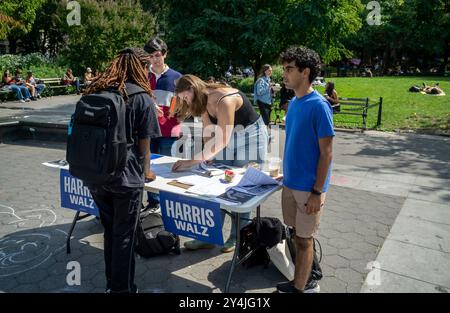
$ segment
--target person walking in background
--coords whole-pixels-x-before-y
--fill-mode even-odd
[[[288,49],[281,54],[281,60],[283,68],[283,77],[286,87],[294,90],[295,98],[291,101],[286,118],[286,135],[283,168],[282,212],[285,224],[294,228],[296,252],[294,281],[277,284],[277,291],[281,293],[318,292],[320,288],[316,280],[308,280],[310,276],[314,258],[313,238],[317,232],[323,210],[331,173],[332,151],[332,144],[334,135],[332,110],[330,105],[325,98],[312,88],[312,83],[320,72],[320,59],[316,51],[303,47],[294,47]]]
[[[261,73],[254,86],[254,102],[258,107],[261,115],[266,126],[270,125],[270,118],[272,109],[273,95],[273,91],[271,83],[272,67],[268,64],[264,64],[261,69]]]
[[[158,37],[154,37],[147,42],[144,49],[149,55],[150,68],[149,69],[149,77],[150,85],[156,100],[158,115],[158,120],[161,131],[161,136],[152,140],[151,145],[151,152],[167,156],[172,156],[172,150],[173,144],[181,137],[181,126],[176,116],[170,117],[170,110],[171,105],[174,95],[175,85],[175,81],[182,76],[180,73],[170,68],[165,62],[167,56],[168,48],[165,42]],[[148,203],[146,207],[150,208],[155,207],[159,204],[159,195],[156,193],[147,192]]]

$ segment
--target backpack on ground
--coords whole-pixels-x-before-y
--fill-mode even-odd
[[[241,264],[246,268],[250,268],[259,265],[263,265],[266,269],[271,261],[270,255],[277,245],[284,242],[287,247],[278,253],[288,253],[291,260],[295,265],[296,251],[294,240],[295,233],[293,228],[284,226],[279,219],[263,217],[261,220],[258,236],[256,230],[256,218],[250,224],[241,229],[241,238],[239,250],[239,259],[243,258],[252,250],[256,251]],[[319,281],[323,276],[320,264],[322,257],[322,252],[320,243],[315,237],[313,241],[314,247],[314,254],[313,263],[309,280],[313,280]],[[277,260],[273,260],[274,266],[282,266],[282,262],[277,262]],[[320,249],[320,258],[318,257],[316,247],[316,242]],[[291,269],[283,269],[282,273],[290,273]]]
[[[145,258],[149,258],[154,256],[166,254],[173,252],[178,255],[181,253],[179,236],[165,230],[162,218],[159,212],[152,210],[145,210],[140,212],[139,218],[136,231],[135,251],[141,256]]]
[[[255,217],[250,224],[241,229],[241,237],[239,251],[239,258],[241,259],[245,257],[250,251],[254,250],[256,251],[241,264],[245,267],[248,268],[259,265],[263,265],[266,269],[270,262],[270,257],[266,249],[276,246],[282,240],[285,235],[284,232],[284,228],[280,220],[276,218],[262,217],[260,222],[258,235],[257,232],[257,223]]]
[[[308,282],[312,279],[318,281],[323,278],[322,270],[320,266],[320,263],[322,259],[322,251],[320,243],[316,238],[313,238],[313,243],[314,255],[311,273]],[[289,249],[290,255],[294,263],[296,258],[296,250],[294,241],[295,235],[295,230],[291,227],[286,227],[286,243]],[[320,250],[320,258],[317,256],[316,241],[318,245]]]
[[[106,184],[115,178],[121,175],[127,163],[128,157],[126,130],[126,103],[123,97],[119,91],[115,89],[110,89],[96,93],[82,96],[76,105],[75,113],[72,116],[67,142],[66,158],[69,164],[69,172],[74,176],[90,184],[97,184],[101,185]],[[133,84],[127,84],[127,88],[128,96],[145,92],[145,90],[138,86]]]

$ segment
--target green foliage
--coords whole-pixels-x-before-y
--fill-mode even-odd
[[[320,55],[323,61],[327,63],[351,56],[351,52],[343,46],[343,41],[353,35],[355,35],[362,25],[360,14],[364,8],[359,0],[322,1],[310,0],[300,0],[298,1],[290,1],[287,18],[288,22],[286,31],[293,35],[292,42],[296,44],[300,43],[317,51]]]
[[[66,26],[67,38],[67,44],[66,48],[63,52],[63,60],[71,66],[76,73],[83,73],[86,67],[91,67],[97,69],[103,69],[111,59],[115,57],[120,50],[129,46],[138,46],[142,47],[145,43],[153,34],[155,23],[154,19],[149,13],[144,12],[138,0],[107,0],[99,2],[94,0],[79,0],[81,7],[81,26]]]
[[[12,71],[19,68],[25,70],[32,66],[44,66],[51,65],[51,60],[50,60],[39,53],[31,53],[33,54],[23,55],[25,56],[7,54],[5,55],[0,55],[0,69],[4,70],[8,69]]]
[[[281,65],[275,65],[277,66],[272,66],[272,68],[273,70],[271,79],[273,83],[276,83],[281,84],[283,81],[283,69]]]
[[[232,80],[230,83],[234,88],[236,88],[245,93],[253,93],[254,80],[253,77],[246,77],[248,78]]]
[[[168,29],[167,38],[171,52],[170,61],[173,66],[184,73],[193,73],[203,77],[212,76],[221,77],[231,62],[235,67],[252,65],[257,71],[263,63],[268,63],[274,60],[282,47],[285,36],[281,36],[280,24],[286,4],[286,0],[266,1],[208,0],[192,1],[172,0],[168,1],[170,8],[167,18]]]
[[[382,24],[378,26],[372,26],[365,23],[358,33],[347,40],[346,45],[367,60],[375,56],[381,56],[384,60],[384,69],[394,66],[401,60],[405,66],[418,66],[422,68],[436,65],[435,56],[445,57],[441,65],[441,72],[447,63],[450,46],[450,2],[446,0],[379,0],[381,11],[381,18]],[[366,10],[361,13],[361,18],[364,22],[368,11]]]
[[[167,18],[168,29],[167,40],[172,48],[171,62],[179,70],[186,73],[194,73],[201,76],[221,76],[232,62],[235,67],[251,65],[257,74],[263,64],[276,62],[280,52],[290,45],[306,45],[317,50],[326,62],[339,59],[344,55],[350,55],[349,51],[343,46],[342,41],[357,32],[361,25],[359,15],[362,8],[359,0],[326,1],[304,0],[297,1],[287,0],[265,1],[212,0],[187,1],[179,0],[170,0]]]
[[[32,70],[35,77],[42,78],[47,78],[62,77],[65,72],[65,67],[59,66],[52,60],[46,57],[39,53],[33,53],[23,56],[6,54],[8,55],[0,55],[0,72],[3,74],[4,71],[8,69],[12,74],[17,69],[21,69],[24,76],[28,70]]]
[[[36,12],[43,4],[46,0],[29,0],[25,1],[21,0],[9,0],[5,1],[0,1],[0,16],[4,16],[1,19],[2,23],[0,23],[0,40],[4,40],[9,36],[19,36],[20,34],[24,34],[30,31],[36,18]],[[8,23],[6,17],[13,18],[13,21],[9,20]]]

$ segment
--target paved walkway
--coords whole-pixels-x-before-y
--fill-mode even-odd
[[[448,292],[450,288],[450,190],[450,138],[413,135],[400,135],[372,132],[361,134],[338,132],[334,147],[334,172],[319,236],[324,255],[322,265],[325,276],[320,283],[323,292]],[[42,166],[42,162],[65,157],[64,145],[57,142],[11,141],[0,145],[0,249],[0,292],[104,292],[102,226],[94,219],[87,219],[78,223],[72,241],[72,255],[65,255],[65,235],[75,212],[59,208],[59,180],[58,173]],[[137,283],[143,292],[222,292],[226,279],[226,275],[231,259],[231,254],[223,254],[217,249],[196,252],[182,251],[181,256],[162,256],[147,260],[138,258],[136,272]],[[231,292],[273,292],[275,284],[285,279],[272,264],[266,269],[259,267],[249,269],[239,268],[233,279]],[[81,264],[81,286],[68,286],[66,282],[67,263],[74,260]],[[263,206],[261,215],[281,217],[280,193],[276,193]],[[225,224],[225,235],[229,230],[229,219]],[[283,142],[284,132],[280,131],[279,141]],[[367,268],[369,263],[379,269]],[[0,117],[4,110],[0,109]]]

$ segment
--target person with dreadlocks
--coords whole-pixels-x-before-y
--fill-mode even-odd
[[[104,227],[104,255],[107,292],[137,292],[137,287],[134,283],[135,262],[134,255],[134,239],[140,205],[142,201],[144,182],[156,179],[150,168],[150,139],[161,136],[156,110],[148,80],[148,54],[140,48],[128,48],[121,51],[106,70],[92,81],[86,89],[85,94],[91,94],[111,89],[117,89],[123,95],[126,105],[126,120],[125,118],[128,156],[127,163],[121,175],[106,185],[87,185],[99,209],[101,222]]]

